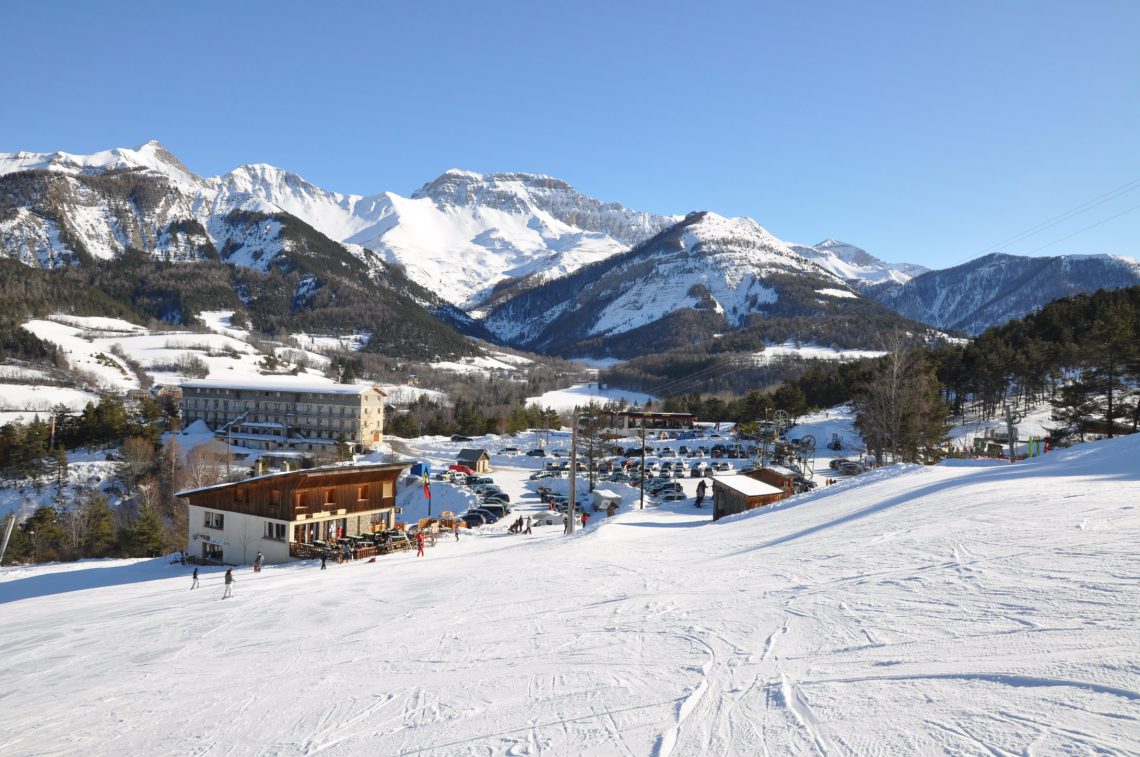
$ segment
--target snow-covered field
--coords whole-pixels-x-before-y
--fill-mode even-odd
[[[827,360],[850,361],[866,358],[880,357],[886,353],[881,351],[863,350],[844,350],[814,345],[796,345],[792,343],[767,346],[763,351],[755,354],[753,358],[756,364],[761,365],[791,358],[800,358],[808,360]]]
[[[525,537],[494,531],[441,542],[423,558],[402,554],[320,571],[310,564],[271,567],[258,574],[238,568],[237,597],[221,602],[220,573],[207,571],[201,589],[189,592],[189,569],[163,561],[114,561],[0,570],[0,693],[0,753],[7,754],[713,754],[1126,754],[1140,750],[1140,554],[1140,435],[1057,452],[1024,464],[885,468],[770,508],[713,523],[685,502],[596,519],[570,539],[548,525]],[[522,467],[495,473],[522,499]]]
[[[597,383],[575,385],[565,389],[549,391],[539,396],[527,398],[526,405],[536,404],[543,408],[551,408],[558,412],[570,412],[576,407],[584,407],[594,402],[600,405],[610,402],[619,402],[624,401],[630,405],[639,405],[655,399],[651,396],[644,393],[600,387]]]

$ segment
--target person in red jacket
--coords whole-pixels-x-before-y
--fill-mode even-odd
[[[422,532],[417,532],[416,536],[417,548],[417,556],[424,556],[424,538]]]

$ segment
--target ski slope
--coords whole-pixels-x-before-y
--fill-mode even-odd
[[[507,536],[499,528],[441,543],[419,559],[408,553],[319,571],[310,563],[237,571],[236,598],[223,602],[219,572],[205,572],[202,589],[190,593],[189,569],[162,561],[114,561],[0,570],[0,693],[0,754],[385,754],[635,755],[1136,753],[1140,748],[1140,555],[1140,435],[1057,452],[1028,463],[893,467],[865,474],[767,509],[711,523],[688,503],[621,512],[567,538],[549,525],[528,536]],[[522,498],[524,469],[493,474],[511,482],[512,502]]]

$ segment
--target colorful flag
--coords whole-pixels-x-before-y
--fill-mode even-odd
[[[425,496],[430,503],[431,498],[431,494],[429,476],[425,470],[423,477],[423,482],[424,492]]]

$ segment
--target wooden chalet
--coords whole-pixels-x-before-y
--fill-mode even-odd
[[[713,477],[713,520],[765,506],[785,498],[787,494],[779,488],[745,475],[729,475]]]
[[[790,469],[781,466],[771,465],[760,468],[744,471],[742,474],[782,490],[787,497],[795,493],[795,482],[797,474]]]
[[[476,473],[485,473],[491,471],[491,465],[490,456],[485,449],[462,449],[457,456],[457,463],[467,466]]]
[[[290,471],[176,493],[188,503],[188,541],[190,554],[201,561],[231,564],[250,564],[260,550],[266,564],[278,563],[340,548],[342,542],[359,536],[395,528],[395,485],[407,462],[359,466],[337,466]]]

